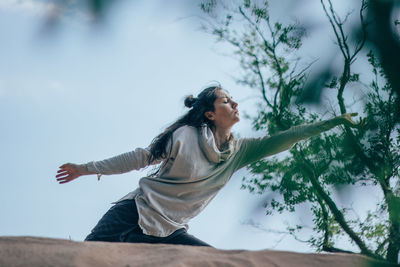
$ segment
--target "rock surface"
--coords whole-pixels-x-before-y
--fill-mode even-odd
[[[309,254],[267,250],[254,251],[240,250],[223,250],[206,247],[183,246],[179,245],[111,243],[101,242],[76,242],[68,240],[34,237],[6,237],[0,237],[0,266],[75,266],[118,266],[129,267],[138,266],[142,267],[151,266],[197,266],[201,267],[208,266],[230,266],[256,266],[303,267],[316,266],[320,267],[331,266],[343,267],[364,266],[398,266],[375,261],[361,255],[339,254]]]

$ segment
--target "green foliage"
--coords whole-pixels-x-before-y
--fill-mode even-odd
[[[366,127],[357,131],[345,128],[339,128],[295,145],[285,156],[265,158],[250,164],[248,168],[252,175],[243,178],[242,188],[258,194],[269,194],[269,199],[265,204],[267,214],[287,212],[294,212],[299,205],[305,204],[311,205],[315,234],[306,241],[318,250],[341,251],[333,246],[340,236],[346,236],[359,247],[362,253],[379,258],[390,258],[389,254],[400,251],[400,130],[398,126],[399,119],[396,115],[396,102],[395,93],[387,81],[381,65],[371,51],[367,58],[372,68],[372,78],[365,101],[363,112],[367,115],[368,123]],[[235,49],[235,55],[240,62],[243,73],[237,82],[259,91],[261,101],[257,115],[251,119],[254,130],[274,134],[299,124],[310,123],[324,119],[320,114],[312,113],[294,100],[302,94],[310,64],[299,70],[297,66],[301,62],[297,54],[305,31],[296,25],[285,25],[280,22],[271,21],[268,3],[256,4],[252,1],[246,0],[227,10],[229,23],[221,23],[208,29],[218,40],[230,43]],[[339,208],[332,195],[335,190],[344,186],[350,186],[356,188],[362,186],[375,186],[383,190],[383,197],[377,204],[377,211],[369,211],[365,219],[352,219],[347,208]],[[340,77],[334,76],[326,87],[338,90],[338,99],[330,99],[331,104],[344,112],[347,105],[342,95],[349,83],[360,84],[360,74],[351,72],[351,66],[364,43],[359,43],[353,53],[348,47],[345,34],[336,36],[340,45],[338,49],[344,53],[344,72]],[[325,9],[327,16],[337,31],[343,32],[343,22],[331,8],[331,14]],[[286,229],[293,236],[304,228],[300,225]],[[240,22],[241,30],[231,24],[235,19]],[[366,8],[363,1],[362,12]]]
[[[201,3],[200,6],[201,10],[207,13],[209,13],[214,9],[216,5],[216,1],[214,0],[210,0],[205,3]]]

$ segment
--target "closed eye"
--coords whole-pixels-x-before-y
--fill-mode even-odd
[[[222,103],[230,103],[232,100],[232,98],[224,97],[226,100]]]

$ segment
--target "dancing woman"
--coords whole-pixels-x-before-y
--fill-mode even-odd
[[[272,136],[257,138],[244,138],[236,139],[231,133],[232,126],[239,121],[238,105],[225,90],[218,85],[204,89],[196,98],[190,96],[185,99],[185,104],[190,110],[155,138],[147,148],[140,148],[108,159],[81,164],[67,163],[59,167],[56,177],[60,184],[66,183],[84,175],[97,174],[99,179],[101,175],[118,174],[140,169],[150,165],[162,163],[154,174],[140,179],[138,188],[122,198],[106,212],[85,240],[90,241],[181,244],[186,245],[209,246],[208,244],[187,233],[189,220],[201,212],[237,170],[255,161],[291,148],[295,143],[328,130],[338,125],[344,124],[351,127],[360,126],[351,119],[356,113],[346,114],[327,120],[307,125],[296,126]]]

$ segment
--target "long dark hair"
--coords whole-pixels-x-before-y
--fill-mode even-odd
[[[199,128],[205,123],[211,127],[212,123],[204,114],[205,112],[210,111],[214,111],[214,102],[217,96],[215,95],[216,90],[220,90],[223,88],[219,85],[209,87],[200,92],[196,98],[192,95],[185,97],[184,103],[186,107],[191,108],[188,112],[171,125],[165,129],[165,131],[160,134],[153,139],[150,145],[150,150],[151,154],[149,158],[149,163],[155,160],[167,157],[167,144],[169,140],[171,140],[173,132],[177,129],[182,126],[187,125]]]

